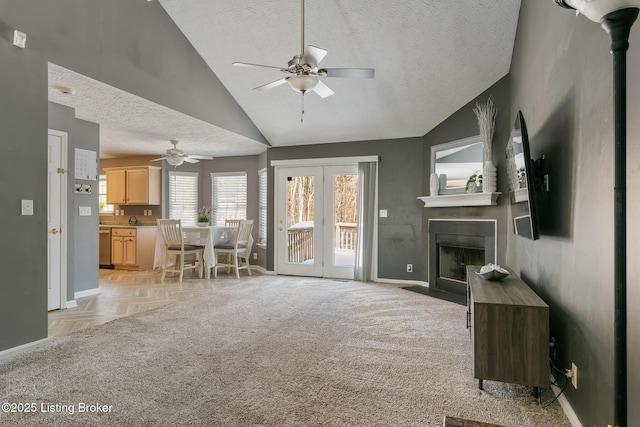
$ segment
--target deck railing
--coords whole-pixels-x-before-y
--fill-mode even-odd
[[[314,241],[313,234],[313,226],[301,227],[290,228],[287,233],[288,243],[288,262],[293,263],[301,263],[314,258],[313,245]],[[356,246],[357,228],[355,223],[337,223],[335,227],[335,249],[346,250],[355,250]]]

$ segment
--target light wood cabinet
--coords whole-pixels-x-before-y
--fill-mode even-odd
[[[137,230],[133,228],[118,229],[114,228],[112,231],[112,262],[114,265],[125,266],[133,266],[137,265],[137,259],[136,255],[137,249]]]
[[[156,234],[156,227],[130,227],[126,228],[112,228],[112,237],[111,241],[112,249],[112,263],[115,269],[138,270],[149,270],[153,269],[153,260],[155,252]]]
[[[475,274],[482,266],[467,266],[468,296],[468,325],[471,329],[471,333],[474,369],[474,377],[478,379],[481,389],[483,379],[522,384],[537,387],[547,387],[549,383],[549,306],[515,274],[509,269],[510,275],[500,281],[488,281]]]
[[[136,166],[133,167],[105,168],[107,188],[107,203],[117,205],[160,205],[161,201],[161,168],[153,166]]]

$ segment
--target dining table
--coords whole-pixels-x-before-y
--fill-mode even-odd
[[[204,255],[203,257],[205,269],[205,277],[210,279],[211,268],[216,265],[215,245],[222,243],[233,242],[237,234],[238,228],[229,226],[182,226],[182,230],[185,244],[204,246]],[[164,265],[166,254],[164,241],[162,233],[157,233],[154,260],[154,269]],[[247,251],[247,256],[249,256],[253,241],[251,237]]]

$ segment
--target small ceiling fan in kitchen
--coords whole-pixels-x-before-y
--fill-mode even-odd
[[[334,91],[321,80],[321,78],[373,78],[375,73],[374,68],[320,68],[319,64],[329,51],[312,45],[304,46],[304,31],[305,17],[304,13],[305,1],[301,0],[301,53],[295,55],[288,63],[288,67],[282,67],[241,62],[235,62],[231,65],[240,67],[263,68],[277,69],[289,75],[270,83],[253,88],[258,91],[267,90],[288,83],[292,89],[301,93],[303,104],[305,93],[312,91],[324,98],[334,95]],[[302,110],[301,122],[303,121],[304,109],[304,104]]]
[[[170,141],[173,147],[166,150],[165,156],[157,159],[153,159],[152,161],[158,161],[165,160],[171,165],[175,167],[179,166],[184,162],[192,163],[196,163],[200,160],[213,160],[213,156],[203,155],[193,155],[187,154],[182,150],[177,148],[178,140],[172,139]]]

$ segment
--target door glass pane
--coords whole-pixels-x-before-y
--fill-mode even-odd
[[[344,174],[342,175],[337,175],[334,180],[334,213],[333,265],[338,266],[351,266],[355,265],[356,233],[357,209],[357,174]]]
[[[288,263],[310,264],[314,264],[314,256],[313,252],[314,246],[314,176],[292,176],[294,177],[287,177],[287,258]]]

